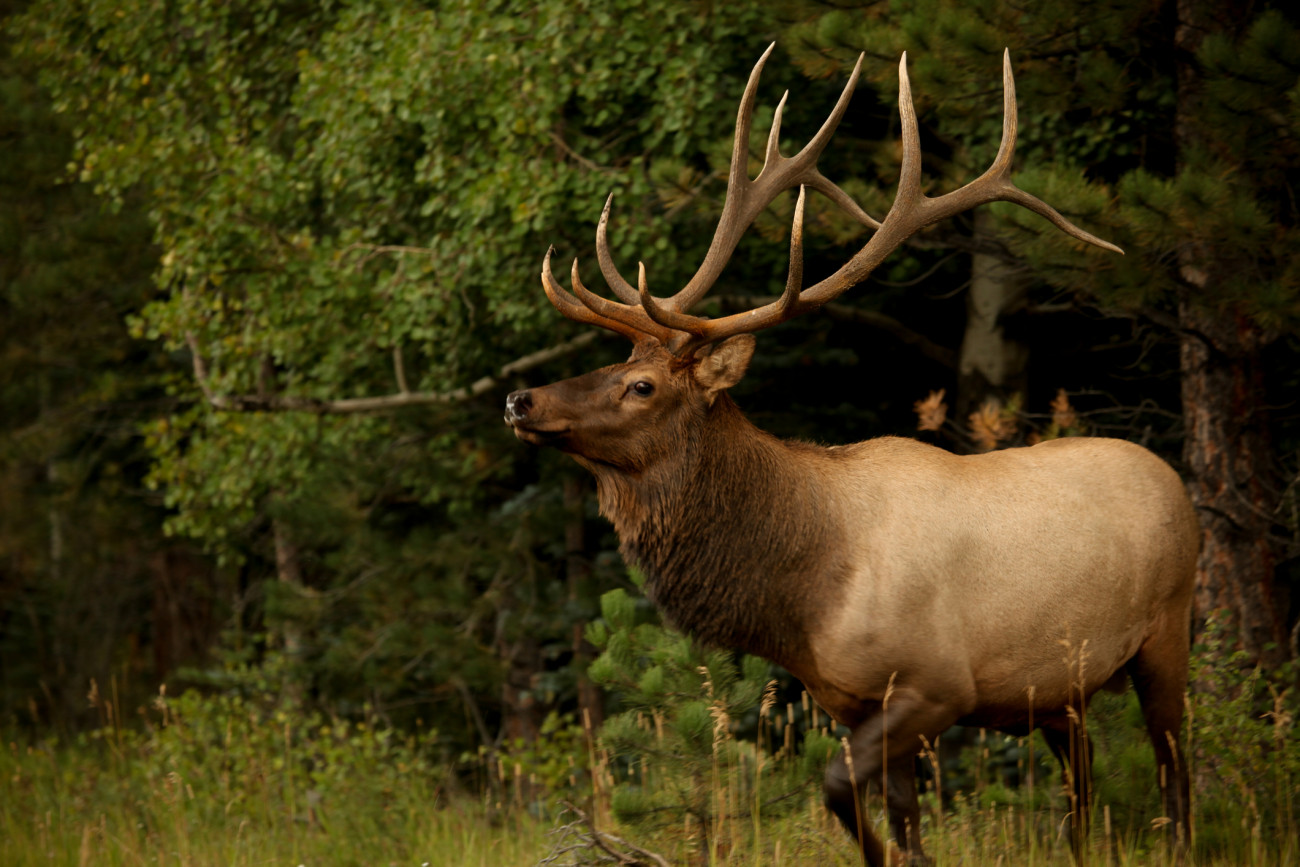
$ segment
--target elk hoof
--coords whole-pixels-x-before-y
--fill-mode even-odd
[[[904,852],[891,844],[888,863],[892,867],[931,867],[935,864],[934,859],[922,852]]]

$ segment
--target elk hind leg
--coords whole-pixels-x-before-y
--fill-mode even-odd
[[[1189,771],[1180,741],[1189,664],[1189,626],[1184,623],[1181,628],[1174,628],[1148,639],[1127,666],[1139,699],[1146,726],[1156,758],[1163,803],[1175,849],[1180,852],[1188,845],[1190,838],[1190,794]]]
[[[892,834],[909,865],[933,865],[933,860],[924,854],[921,843],[920,826],[920,808],[916,788],[916,759],[912,758],[895,763],[892,759],[886,777],[886,802]]]

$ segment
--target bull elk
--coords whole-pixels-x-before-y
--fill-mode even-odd
[[[885,865],[887,850],[862,819],[857,793],[882,776],[891,829],[902,859],[923,863],[914,761],[923,745],[956,723],[1024,735],[1038,727],[1074,783],[1076,853],[1085,833],[1090,751],[1086,734],[1070,724],[1096,690],[1133,679],[1164,784],[1163,806],[1180,842],[1188,829],[1188,774],[1178,744],[1188,666],[1190,606],[1199,535],[1193,511],[1176,472],[1143,447],[1117,439],[1075,438],[963,457],[911,439],[887,437],[832,448],[778,439],[752,426],[726,392],[741,379],[754,352],[754,332],[817,308],[865,279],[884,258],[918,229],[987,202],[1005,201],[1026,207],[1080,241],[1123,252],[1071,224],[1048,204],[1017,188],[1009,178],[1018,122],[1009,55],[1004,55],[1004,119],[1000,152],[980,179],[933,199],[922,192],[918,129],[903,55],[899,70],[903,149],[898,193],[885,219],[877,222],[817,169],[817,161],[851,100],[862,58],[820,132],[793,158],[781,155],[778,140],[785,97],[777,107],[761,174],[748,177],[749,137],[758,81],[771,47],[755,65],[740,103],[723,214],[704,262],[685,287],[667,299],[650,295],[643,265],[635,287],[621,276],[608,251],[609,199],[597,227],[597,259],[617,302],[588,291],[573,264],[571,293],[553,275],[548,251],[542,270],[543,291],[563,316],[621,333],[634,343],[630,359],[565,381],[508,395],[504,418],[523,442],[557,447],[595,475],[601,512],[615,525],[625,558],[645,571],[647,593],[673,624],[706,642],[760,655],[785,667],[850,735],[825,774],[825,802],[857,840],[867,864]],[[787,284],[778,301],[713,320],[687,312],[715,282],[747,227],[781,192],[798,187]],[[809,186],[875,231],[863,248],[830,277],[802,287],[802,215]]]

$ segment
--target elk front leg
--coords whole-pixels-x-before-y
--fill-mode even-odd
[[[911,758],[896,762],[891,758],[886,777],[886,801],[891,830],[895,840],[908,864],[923,865],[933,864],[933,860],[924,854],[921,843],[920,826],[920,809],[916,789],[916,754]]]
[[[919,813],[915,784],[915,758],[921,750],[923,737],[932,741],[962,714],[946,703],[931,701],[913,690],[899,689],[891,696],[889,703],[857,726],[847,740],[846,747],[831,762],[826,772],[824,791],[826,805],[858,840],[863,859],[871,867],[886,867],[894,862],[887,860],[885,847],[871,830],[862,808],[861,798],[869,784],[879,783],[887,762],[886,799],[891,824],[905,864],[930,863],[920,846]]]
[[[1061,766],[1063,775],[1069,786],[1068,794],[1071,810],[1071,845],[1076,864],[1082,864],[1086,852],[1090,819],[1093,745],[1090,737],[1077,720],[1083,717],[1071,718],[1068,714],[1044,721],[1041,727],[1048,745]]]

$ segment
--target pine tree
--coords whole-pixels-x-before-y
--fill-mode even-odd
[[[590,667],[590,676],[617,697],[625,709],[608,718],[599,738],[613,760],[611,804],[616,818],[643,831],[686,825],[699,834],[699,851],[713,853],[722,840],[747,835],[760,821],[802,807],[796,792],[816,793],[827,758],[840,746],[834,737],[801,712],[798,724],[803,731],[796,741],[795,711],[776,708],[776,683],[766,660],[703,647],[692,639],[660,625],[645,601],[621,589],[608,592],[601,599],[602,618],[588,627],[588,637],[602,652]]]

